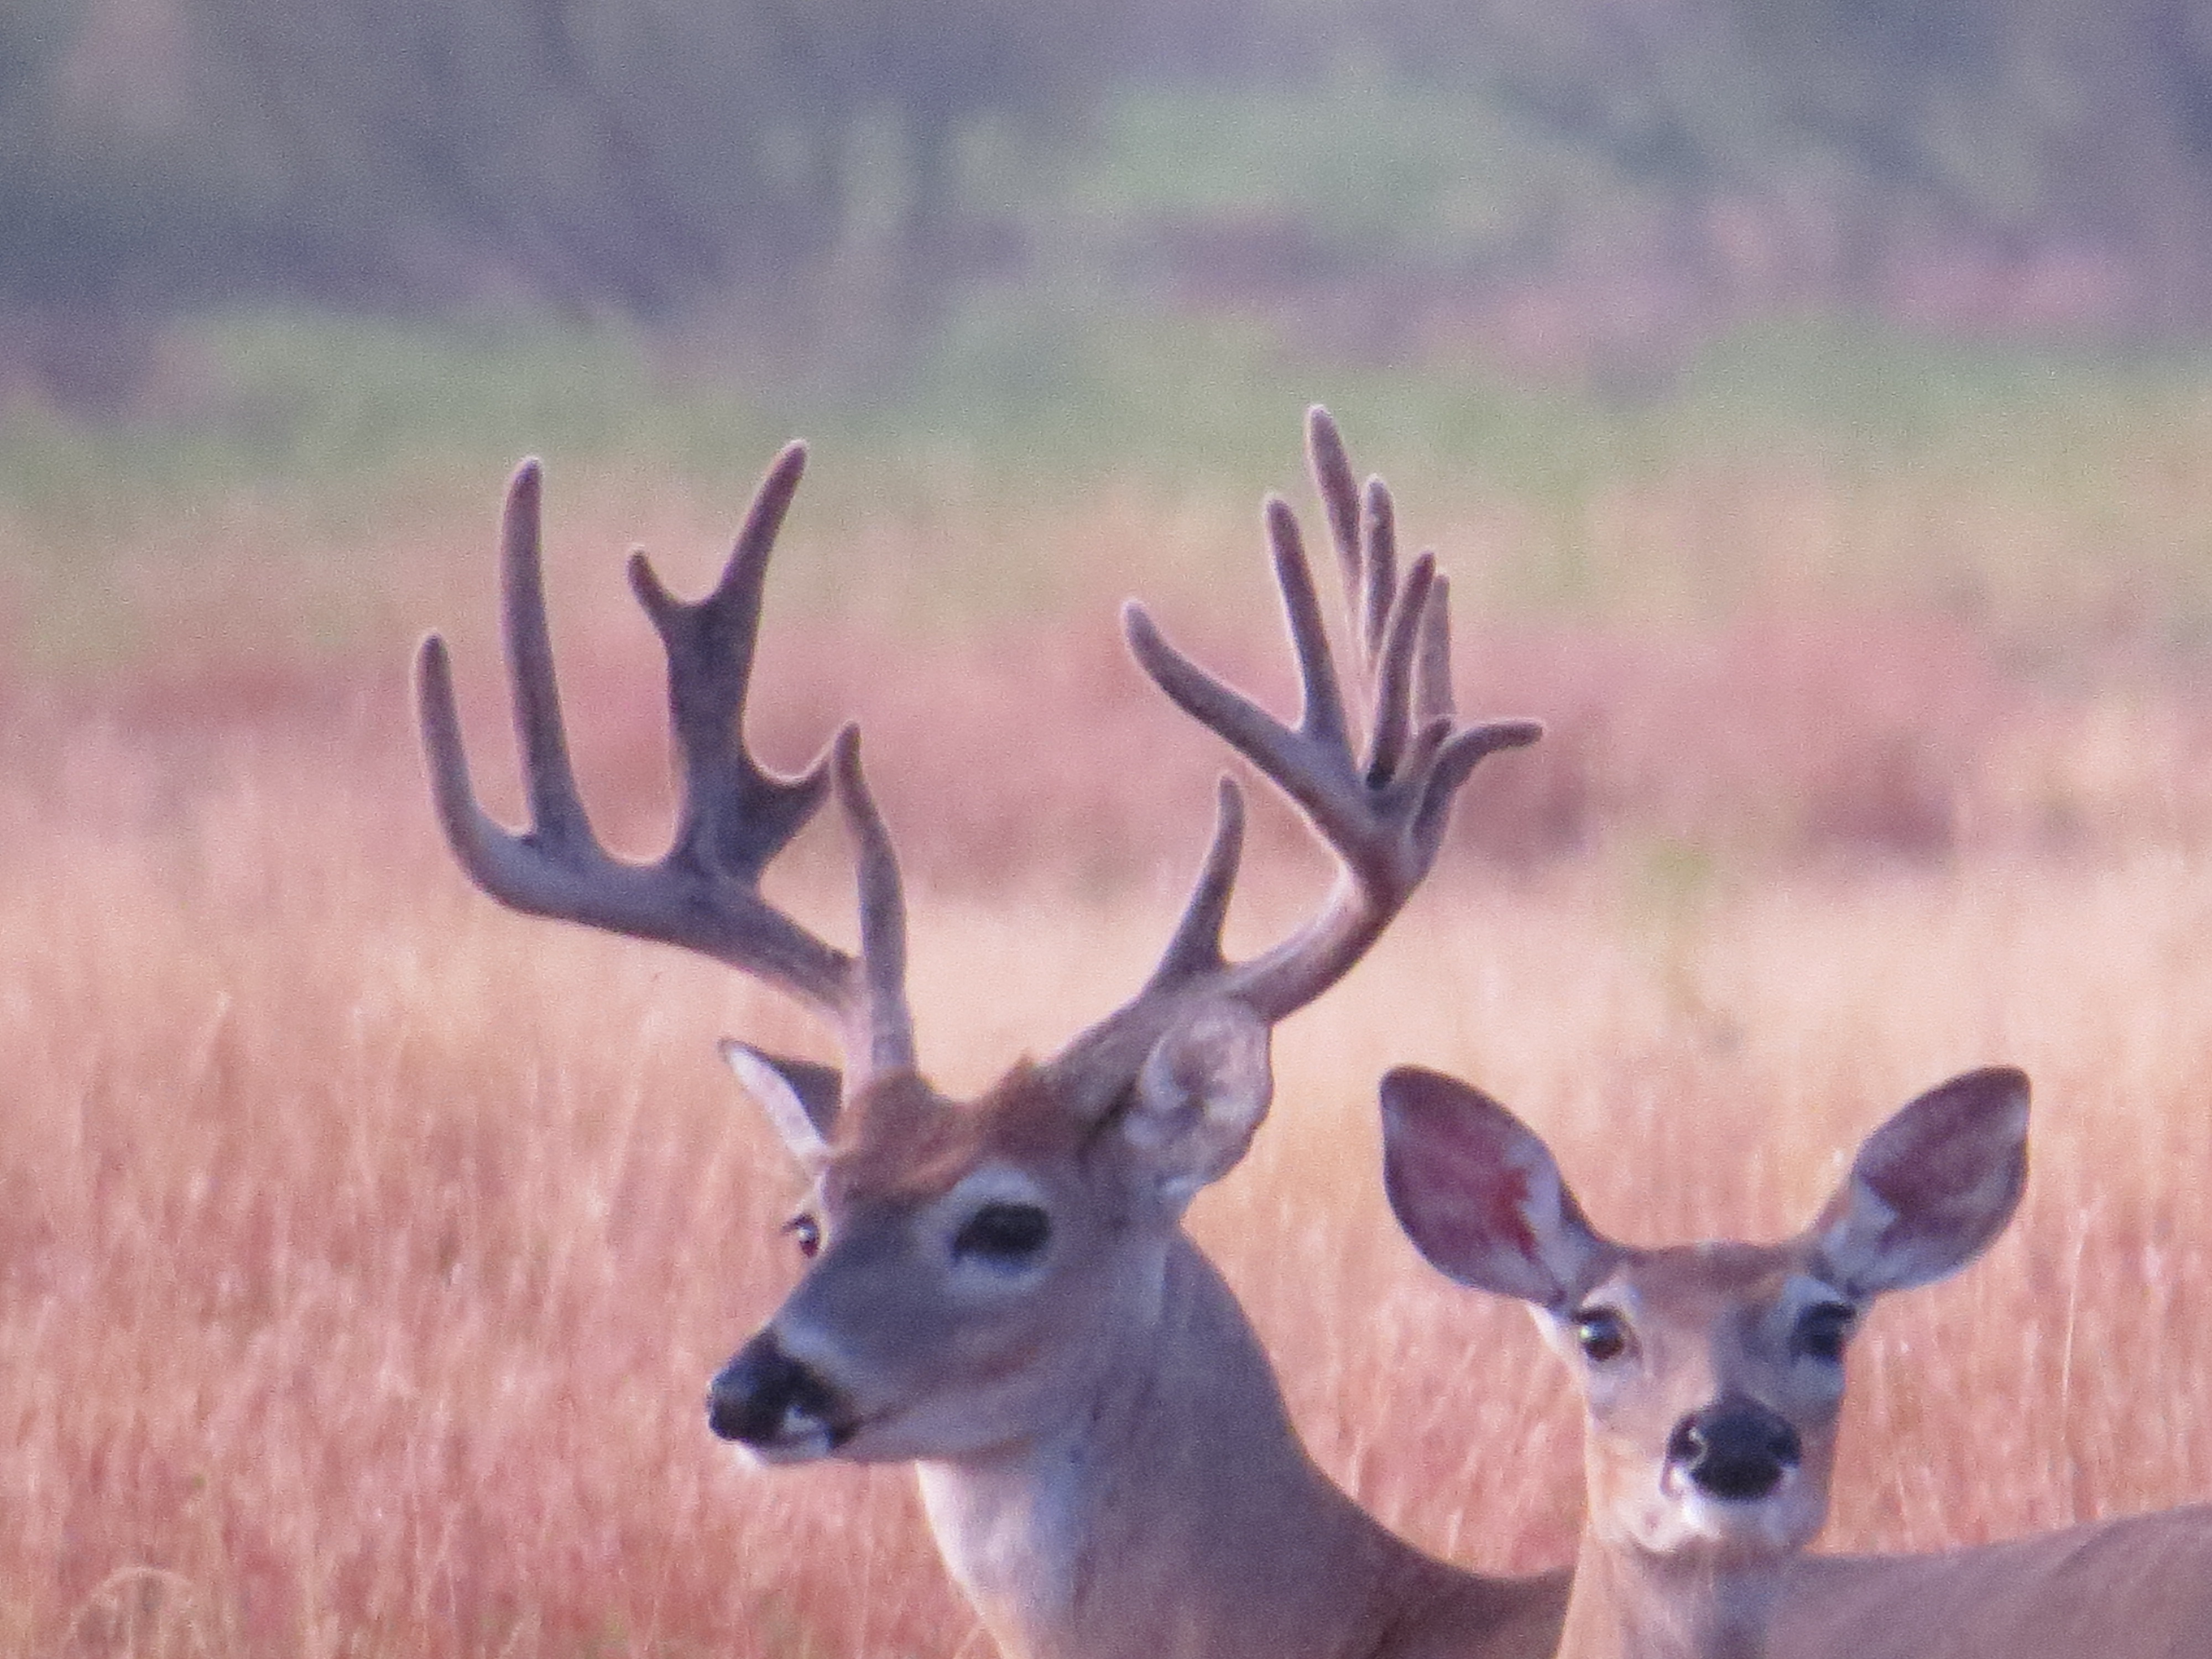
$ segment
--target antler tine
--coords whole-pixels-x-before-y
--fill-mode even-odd
[[[1306,420],[1307,455],[1310,472],[1322,501],[1341,576],[1347,614],[1358,624],[1361,619],[1363,575],[1361,538],[1362,501],[1346,447],[1332,416],[1319,404],[1309,407]],[[1354,626],[1362,650],[1368,645],[1363,629]]]
[[[774,777],[759,767],[744,747],[742,723],[756,653],[769,557],[805,465],[806,448],[796,441],[783,449],[763,478],[721,578],[705,599],[687,604],[669,594],[642,551],[633,552],[628,568],[630,586],[661,637],[668,663],[671,722],[683,769],[683,800],[675,845],[688,850],[702,865],[750,884],[817,810],[828,783],[827,752],[796,778]]]
[[[1247,696],[1204,670],[1166,641],[1141,605],[1132,600],[1123,606],[1125,636],[1141,665],[1179,708],[1219,735],[1293,799],[1328,835],[1344,803],[1344,786],[1354,781],[1342,706],[1295,526],[1279,500],[1269,499],[1271,536],[1287,525],[1289,541],[1277,538],[1277,570],[1291,636],[1300,661],[1304,709],[1297,728],[1285,727]]]
[[[1381,653],[1397,580],[1395,507],[1389,490],[1381,477],[1371,477],[1366,488],[1361,528],[1363,602],[1358,611],[1359,635],[1369,663],[1372,663]]]
[[[1198,879],[1178,925],[1146,989],[1171,986],[1224,968],[1222,933],[1241,856],[1244,823],[1243,794],[1234,781],[1224,776],[1218,783],[1216,828]]]
[[[590,843],[592,836],[569,762],[551,653],[543,590],[541,522],[542,462],[529,457],[517,467],[504,506],[501,527],[502,630],[512,665],[513,716],[528,782],[533,830],[547,842]]]
[[[1414,717],[1417,727],[1424,727],[1440,720],[1448,724],[1455,717],[1455,701],[1451,676],[1451,645],[1449,578],[1440,572],[1435,576],[1423,617],[1419,666],[1416,671]]]
[[[852,1053],[865,1054],[874,1073],[913,1069],[917,1060],[912,1024],[904,989],[907,943],[902,882],[890,836],[866,785],[861,767],[860,730],[849,722],[833,741],[832,763],[836,789],[855,850],[860,914],[862,996],[854,1014],[856,1026],[848,1042]]]
[[[502,902],[529,913],[559,915],[588,902],[589,878],[610,863],[592,838],[569,765],[544,616],[539,547],[540,464],[533,457],[520,463],[508,486],[501,523],[502,627],[512,668],[512,698],[531,813],[531,829],[521,837],[507,833],[480,809],[471,783],[446,646],[435,633],[424,639],[417,660],[418,717],[437,810],[450,845],[472,880]]]
[[[418,720],[430,777],[434,803],[450,847],[471,878],[489,891],[510,884],[501,868],[503,853],[514,842],[483,814],[473,794],[455,703],[448,653],[441,637],[433,632],[422,641],[416,662]]]
[[[1534,720],[1509,719],[1490,721],[1457,732],[1432,749],[1433,761],[1424,761],[1425,777],[1418,806],[1409,826],[1409,837],[1416,847],[1425,847],[1431,860],[1448,824],[1449,810],[1457,793],[1481,761],[1492,754],[1533,744],[1544,734],[1542,723]],[[1446,728],[1433,726],[1429,729],[1441,737],[1446,736]]]
[[[1334,422],[1318,408],[1308,416],[1309,454],[1341,565],[1362,653],[1371,665],[1372,719],[1364,764],[1356,758],[1297,523],[1286,503],[1271,496],[1265,509],[1267,538],[1303,689],[1300,723],[1290,728],[1168,644],[1139,605],[1124,607],[1125,631],[1137,659],[1176,705],[1230,743],[1297,804],[1339,860],[1342,873],[1320,912],[1290,938],[1245,963],[1227,964],[1219,950],[1220,924],[1236,868],[1234,842],[1224,854],[1223,830],[1170,948],[1138,1002],[1207,983],[1273,1024],[1319,995],[1358,961],[1433,866],[1455,794],[1485,755],[1535,741],[1542,728],[1532,720],[1497,721],[1455,731],[1451,712],[1446,586],[1425,552],[1397,580],[1392,500],[1378,479],[1360,495]]]
[[[669,853],[653,865],[632,865],[610,856],[590,830],[569,763],[544,606],[538,528],[540,469],[526,461],[511,487],[503,532],[504,625],[531,810],[531,827],[519,836],[501,828],[479,809],[471,785],[443,641],[426,639],[418,665],[422,735],[442,824],[462,866],[485,891],[514,908],[692,949],[785,989],[837,1025],[856,1073],[911,1066],[914,1045],[903,995],[903,913],[895,858],[860,770],[857,732],[848,727],[809,769],[787,779],[763,770],[745,748],[743,732],[769,557],[805,468],[805,447],[794,442],[768,469],[717,586],[696,603],[672,597],[640,552],[629,562],[630,585],[661,638],[668,662],[670,714],[683,787],[678,823]],[[857,854],[863,925],[860,958],[832,946],[767,902],[758,888],[764,868],[814,816],[833,786],[833,775]]]
[[[1362,674],[1371,673],[1382,649],[1388,620],[1396,587],[1395,516],[1389,490],[1380,477],[1370,477],[1364,490],[1359,489],[1339,429],[1328,410],[1316,404],[1307,411],[1307,441],[1310,471],[1322,502],[1338,561],[1356,659]]]
[[[1349,732],[1342,693],[1297,517],[1286,500],[1271,494],[1264,502],[1264,516],[1276,580],[1299,670],[1303,699],[1299,734],[1328,747],[1347,741]]]
[[[1411,684],[1416,664],[1416,643],[1426,614],[1435,576],[1434,556],[1424,553],[1409,569],[1404,590],[1396,596],[1389,614],[1374,678],[1369,756],[1362,775],[1371,787],[1385,784],[1395,773],[1404,753],[1413,718]]]

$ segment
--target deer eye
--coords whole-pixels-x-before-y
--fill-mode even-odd
[[[811,1260],[817,1255],[821,1247],[822,1237],[819,1223],[811,1215],[803,1213],[792,1218],[781,1231],[793,1237],[802,1257]]]
[[[1626,1323],[1617,1313],[1607,1309],[1586,1308],[1573,1314],[1572,1321],[1578,1342],[1586,1357],[1595,1363],[1604,1364],[1620,1357],[1628,1348],[1629,1338]]]
[[[975,1255],[1000,1265],[1016,1265],[1037,1254],[1049,1237],[1051,1224],[1046,1211],[1034,1204],[996,1202],[984,1204],[961,1226],[951,1245],[955,1256]]]
[[[1792,1334],[1791,1345],[1794,1354],[1829,1363],[1839,1363],[1855,1323],[1856,1310],[1846,1304],[1832,1302],[1815,1304],[1801,1313]]]

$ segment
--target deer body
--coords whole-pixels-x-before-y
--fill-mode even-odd
[[[1558,1648],[1559,1659],[1759,1659],[1767,1652],[1768,1628],[1785,1572],[1779,1564],[1719,1569],[1707,1561],[1688,1561],[1622,1547],[1585,1532],[1573,1571],[1574,1589]]]
[[[1080,1405],[1047,1432],[966,1460],[921,1462],[918,1480],[945,1563],[1006,1651],[1048,1659],[1160,1659],[1160,1656],[1331,1656],[1482,1654],[1530,1659],[1549,1655],[1566,1594],[1565,1574],[1516,1581],[1484,1581],[1430,1559],[1387,1531],[1340,1492],[1309,1458],[1291,1426],[1268,1361],[1234,1296],[1196,1245],[1178,1236],[1164,1254],[1156,1319],[1115,1334],[1126,1363],[1103,1370]]]
[[[744,748],[742,728],[769,555],[805,460],[794,445],[769,469],[718,587],[700,602],[676,600],[637,555],[631,582],[664,641],[684,793],[674,848],[653,866],[617,861],[593,838],[568,766],[539,577],[538,471],[526,463],[511,488],[503,536],[507,635],[532,825],[519,836],[491,822],[474,802],[442,643],[425,641],[418,690],[434,793],[450,845],[477,884],[510,907],[696,950],[777,986],[819,1014],[840,1039],[842,1068],[781,1060],[732,1042],[723,1054],[810,1179],[809,1195],[789,1226],[806,1267],[784,1304],[713,1379],[707,1406],[712,1431],[766,1462],[911,1462],[946,1565],[1012,1659],[1534,1659],[1550,1653],[1565,1599],[1565,1577],[1491,1581],[1428,1559],[1367,1516],[1311,1463],[1291,1425],[1266,1357],[1229,1291],[1181,1227],[1189,1201],[1240,1162],[1273,1097],[1270,1028],[1334,985],[1378,938],[1435,862],[1455,793],[1485,755],[1535,738],[1528,721],[1459,727],[1451,708],[1445,585],[1426,554],[1398,573],[1391,503],[1378,479],[1358,490],[1334,425],[1314,410],[1308,447],[1345,580],[1370,717],[1358,748],[1294,515],[1271,499],[1265,524],[1304,696],[1297,724],[1285,725],[1177,653],[1137,607],[1124,613],[1131,650],[1174,703],[1224,738],[1294,802],[1336,859],[1339,877],[1312,919],[1266,952],[1231,963],[1221,939],[1242,846],[1242,796],[1224,781],[1213,840],[1180,924],[1138,994],[1042,1062],[1020,1062],[975,1102],[946,1099],[921,1078],[904,990],[905,913],[891,840],[869,796],[852,726],[799,777],[767,774]],[[833,794],[856,854],[860,950],[835,948],[769,902],[760,886],[766,866]]]
[[[2212,1505],[2198,1504],[2089,1522],[2029,1537],[1953,1551],[1899,1556],[1808,1556],[1791,1564],[1775,1607],[1766,1651],[1781,1659],[2197,1659],[2212,1651]]]

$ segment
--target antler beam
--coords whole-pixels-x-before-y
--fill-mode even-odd
[[[782,988],[829,1019],[841,1033],[849,1071],[864,1076],[914,1066],[914,1039],[904,993],[905,917],[895,852],[862,776],[858,729],[848,725],[805,772],[787,778],[764,770],[746,749],[743,732],[769,559],[805,465],[805,445],[793,442],[777,457],[757,492],[721,579],[704,599],[686,603],[671,595],[641,552],[629,562],[630,585],[660,636],[668,661],[670,710],[681,776],[682,803],[672,846],[659,861],[638,866],[612,858],[594,836],[574,781],[561,710],[544,596],[540,528],[541,468],[534,459],[520,465],[509,488],[501,526],[503,624],[531,817],[526,831],[509,832],[484,813],[476,799],[461,737],[447,648],[434,633],[422,642],[416,671],[422,736],[440,818],[459,861],[483,890],[510,908],[696,951]],[[858,957],[832,946],[764,900],[762,872],[817,811],[826,793],[836,793],[855,849],[863,939]]]
[[[1370,709],[1364,757],[1357,753],[1297,520],[1286,501],[1271,496],[1265,507],[1266,532],[1303,691],[1298,724],[1288,726],[1169,644],[1139,604],[1124,607],[1125,630],[1138,661],[1178,707],[1226,740],[1297,805],[1339,860],[1340,875],[1321,910],[1291,938],[1243,964],[1224,962],[1219,939],[1241,844],[1242,805],[1233,785],[1224,783],[1217,835],[1189,906],[1142,997],[1156,997],[1202,985],[1242,1002],[1271,1024],[1318,997],[1358,963],[1434,865],[1455,793],[1486,755],[1535,742],[1542,728],[1534,720],[1498,720],[1456,729],[1450,684],[1447,585],[1425,551],[1397,579],[1394,504],[1379,477],[1358,491],[1334,422],[1318,406],[1309,412],[1309,457],[1342,571],[1354,645]]]

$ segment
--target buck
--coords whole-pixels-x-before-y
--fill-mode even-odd
[[[1170,647],[1139,606],[1124,609],[1128,645],[1173,702],[1228,742],[1296,805],[1334,857],[1337,878],[1311,918],[1263,954],[1232,963],[1221,945],[1243,833],[1241,793],[1224,780],[1210,850],[1158,964],[1133,998],[1042,1061],[1020,1060],[975,1101],[947,1099],[920,1075],[904,986],[904,908],[892,842],[867,790],[852,726],[798,777],[771,775],[748,753],[742,732],[768,558],[805,464],[794,444],[767,471],[718,586],[700,603],[678,602],[635,555],[629,577],[665,645],[683,799],[672,848],[649,867],[616,862],[591,835],[567,758],[539,576],[539,470],[526,462],[510,488],[503,527],[505,629],[532,823],[520,836],[491,823],[473,800],[443,645],[433,635],[419,655],[419,705],[436,804],[453,850],[477,884],[513,908],[694,949],[790,994],[835,1029],[842,1072],[727,1042],[723,1053],[811,1182],[789,1230],[806,1265],[787,1301],[712,1382],[709,1425],[768,1463],[911,1462],[940,1554],[1003,1652],[1041,1659],[1288,1659],[1425,1654],[1528,1659],[1551,1654],[1566,1596],[1564,1574],[1509,1581],[1466,1573],[1419,1553],[1365,1514],[1314,1465],[1294,1432],[1268,1361],[1229,1287],[1181,1225],[1193,1196],[1238,1164],[1272,1101],[1271,1028],[1334,986],[1376,941],[1435,862],[1455,794],[1482,758],[1539,736],[1525,720],[1457,726],[1450,702],[1446,584],[1425,553],[1398,574],[1392,500],[1378,479],[1359,492],[1334,424],[1317,409],[1308,417],[1310,459],[1341,566],[1370,718],[1357,748],[1295,517],[1279,498],[1266,504],[1265,526],[1303,688],[1303,714],[1288,727]],[[860,918],[858,954],[836,948],[763,898],[762,872],[832,793],[855,853]]]
[[[2016,1542],[1922,1556],[1800,1557],[1827,1516],[1848,1341],[1876,1297],[1946,1277],[1979,1255],[2010,1220],[2026,1183],[2028,1079],[2010,1067],[1973,1071],[1911,1102],[1863,1143],[1844,1183],[1802,1234],[1778,1245],[1712,1243],[1648,1250],[1619,1245],[1594,1230],[1540,1138],[1480,1091],[1437,1073],[1401,1067],[1382,1084],[1386,1187],[1394,1212],[1423,1256],[1456,1281],[1525,1301],[1576,1376],[1585,1407],[1586,1517],[1558,1659],[2201,1659],[2212,1651],[2212,1510],[2185,1509],[2070,1528]]]

